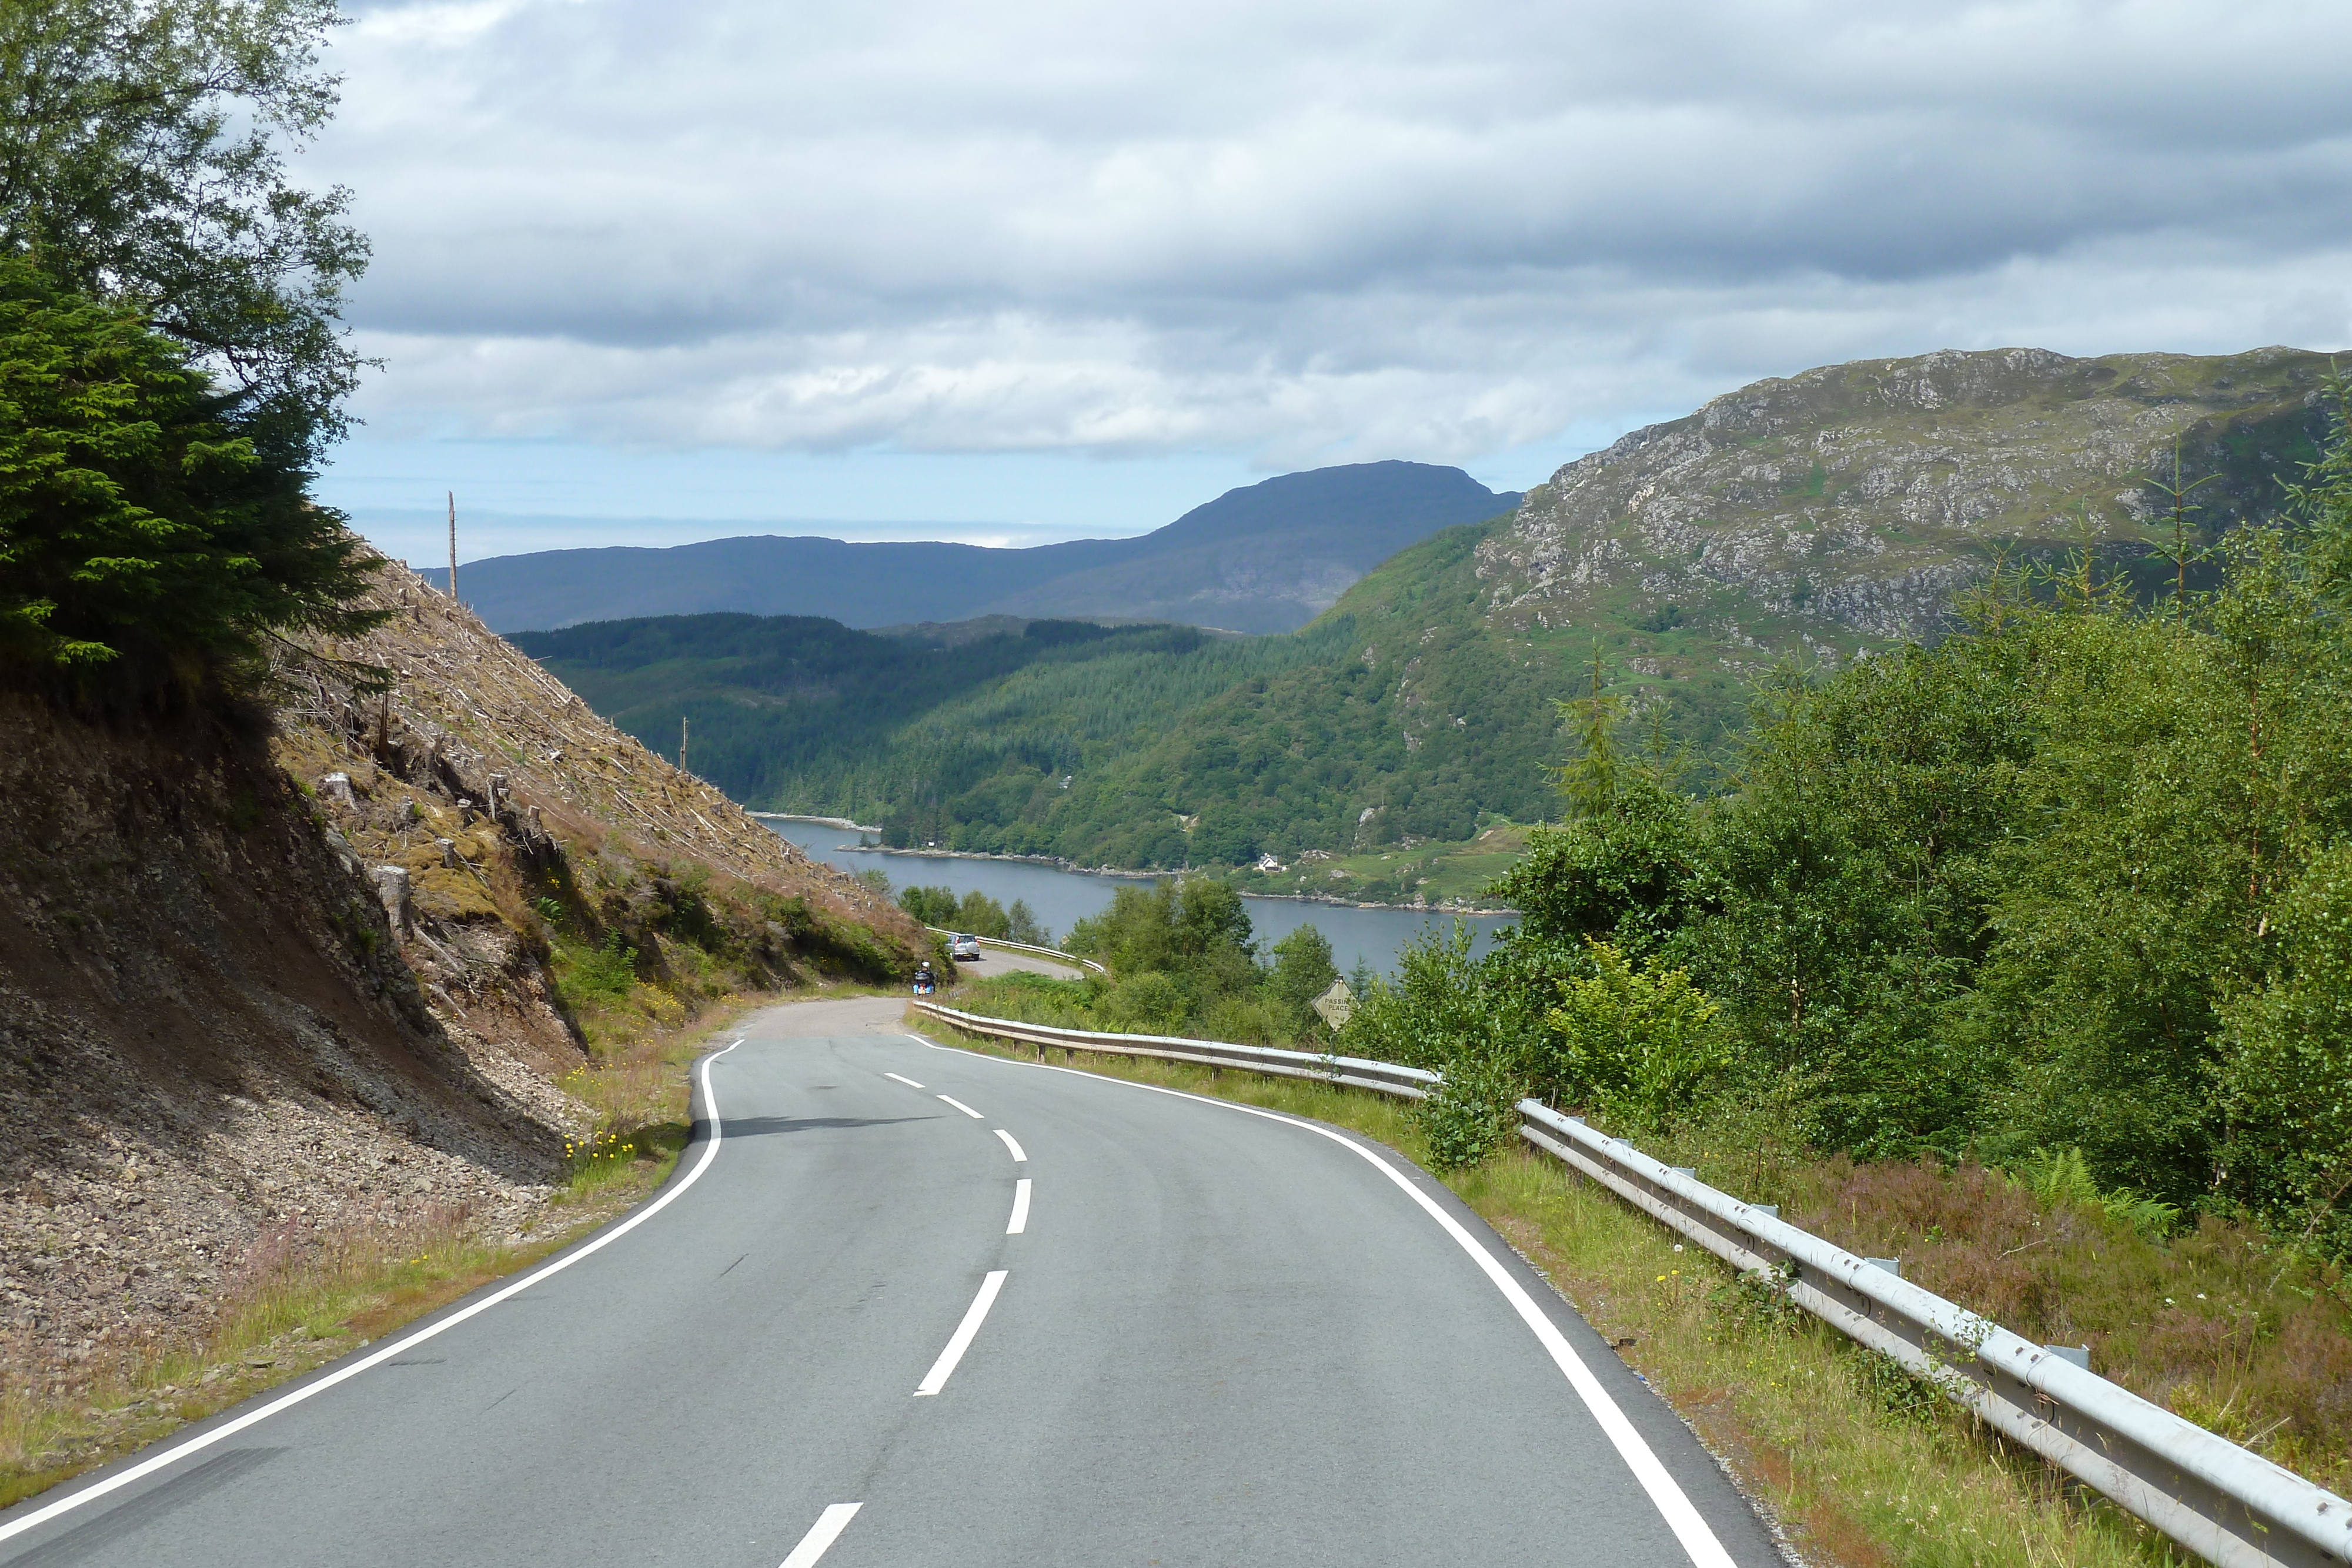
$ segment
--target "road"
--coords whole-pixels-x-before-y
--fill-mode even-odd
[[[617,1228],[354,1356],[0,1517],[0,1562],[11,1564],[675,1564],[854,1568],[992,1564],[1150,1564],[1779,1563],[1768,1532],[1683,1426],[1558,1297],[1440,1185],[1366,1141],[1310,1124],[1056,1068],[954,1051],[900,1034],[896,1002],[860,998],[773,1009],[698,1070],[698,1134],[663,1193]]]

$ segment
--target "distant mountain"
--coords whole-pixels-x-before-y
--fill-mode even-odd
[[[711,779],[745,801],[880,822],[891,841],[1058,855],[1089,865],[1237,867],[1270,852],[1287,868],[1247,879],[1266,892],[1340,886],[1307,852],[1389,855],[1378,883],[1350,875],[1350,894],[1411,901],[1438,845],[1558,809],[1544,770],[1567,748],[1553,702],[1585,689],[1596,662],[1638,715],[1631,745],[1688,741],[1702,759],[1739,729],[1758,678],[1783,658],[1822,668],[1945,631],[1952,595],[1982,579],[1996,559],[2050,560],[2082,544],[2152,594],[2170,586],[2173,519],[2160,483],[2196,484],[2181,542],[2195,553],[2232,528],[2272,518],[2326,434],[2328,361],[2286,349],[2211,358],[2146,353],[2083,360],[2019,349],[1857,362],[1756,383],[1564,466],[1507,516],[1437,531],[1376,567],[1311,625],[1291,635],[1158,643],[1142,637],[1055,642],[1017,621],[916,630],[949,673],[911,682],[918,653],[813,628],[697,629],[690,651],[650,627],[566,645],[530,643],[592,701],[627,706],[621,726],[656,743],[690,710],[695,734],[727,737],[704,758]],[[908,695],[866,715],[828,660],[886,671]]]
[[[614,548],[551,551],[489,559],[460,568],[461,595],[495,631],[550,630],[593,621],[726,612],[764,615],[819,615],[861,628],[962,621],[996,613],[1018,617],[1169,621],[1249,632],[1288,632],[1310,621],[1381,560],[1444,528],[1509,512],[1519,496],[1490,491],[1456,468],[1393,461],[1308,470],[1235,489],[1146,536],[1007,549],[944,543],[853,543],[817,538],[747,537],[663,549]],[[446,584],[446,569],[427,577]]]

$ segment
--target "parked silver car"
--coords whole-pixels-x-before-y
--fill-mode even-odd
[[[957,933],[951,935],[950,942],[950,956],[956,961],[978,961],[982,956],[980,939],[972,934]]]

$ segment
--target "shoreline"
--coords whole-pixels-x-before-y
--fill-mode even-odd
[[[856,824],[851,819],[752,810],[746,809],[745,814],[755,819],[807,821],[863,833],[880,833],[881,828]]]
[[[859,845],[839,847],[840,852],[936,859],[968,859],[1037,865],[1073,874],[1131,880],[1153,880],[1189,873],[1182,871],[1142,871],[1106,866],[1090,868],[1056,856]],[[1416,912],[1435,915],[1517,916],[1523,913],[1512,908],[1364,902],[1319,894],[1282,894],[1236,889],[1244,897],[1324,904],[1337,907],[1382,911]],[[845,831],[877,833],[881,830],[859,825],[845,818],[761,810],[746,812],[754,819],[813,822]],[[1193,874],[1214,874],[1204,871]]]

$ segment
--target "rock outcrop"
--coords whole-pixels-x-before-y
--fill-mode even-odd
[[[1708,664],[1747,670],[1780,653],[1839,653],[1939,633],[1955,591],[1982,578],[1998,554],[2047,554],[2087,541],[2119,566],[2172,546],[2172,506],[2155,482],[2173,483],[2176,451],[2183,482],[2219,475],[2191,497],[2190,547],[2279,505],[2278,476],[2315,455],[2325,427],[2326,357],[2281,348],[2217,358],[2148,353],[2082,359],[2022,349],[1852,362],[1760,382],[1716,399],[1685,419],[1643,429],[1566,466],[1527,496],[1513,520],[1479,548],[1478,572],[1490,612],[1507,623],[1550,628],[1628,622],[1649,637],[1650,674],[1671,674]]]

